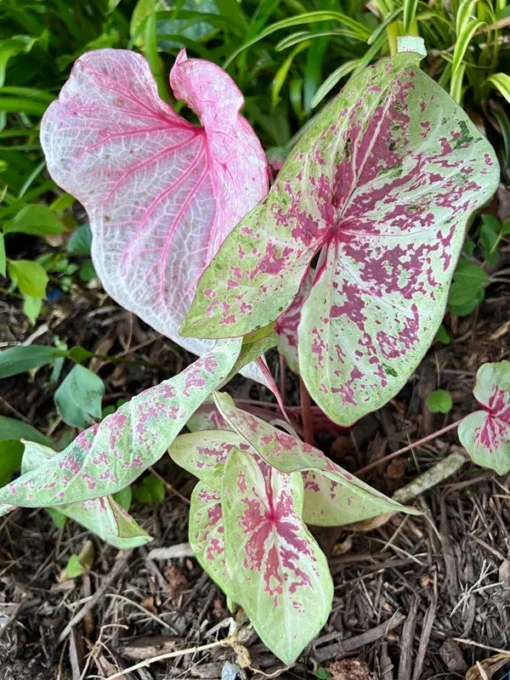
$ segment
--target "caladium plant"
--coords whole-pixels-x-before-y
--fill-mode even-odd
[[[366,69],[350,81],[337,98],[325,108],[288,157],[267,198],[249,213],[232,231],[201,278],[198,291],[181,332],[185,335],[213,338],[239,336],[271,323],[291,305],[302,288],[312,262],[317,259],[311,290],[303,303],[298,329],[299,370],[312,397],[333,420],[346,426],[388,401],[403,386],[433,340],[443,317],[449,286],[464,239],[467,220],[494,193],[499,181],[499,166],[490,145],[443,89],[418,68],[419,55],[405,52]]]
[[[474,395],[482,408],[463,419],[459,426],[458,433],[461,442],[474,462],[481,466],[491,468],[500,474],[504,474],[510,471],[510,361],[484,364],[478,371],[474,391]]]
[[[435,335],[443,315],[450,282],[469,217],[496,189],[499,169],[490,146],[448,95],[419,69],[419,54],[404,52],[364,70],[326,107],[290,154],[268,195],[266,160],[256,136],[239,112],[244,99],[228,75],[215,65],[180,53],[169,77],[175,97],[189,106],[202,122],[197,128],[160,100],[148,64],[141,56],[123,50],[99,50],[80,57],[65,88],[43,118],[41,135],[49,170],[56,182],[80,199],[89,214],[93,236],[92,255],[104,287],[115,299],[164,334],[202,356],[180,374],[149,389],[79,435],[64,451],[55,454],[27,441],[22,476],[0,489],[0,515],[18,507],[56,507],[119,547],[144,543],[149,537],[116,507],[110,495],[128,486],[168,450],[173,459],[199,479],[191,501],[190,541],[201,564],[232,600],[242,605],[263,641],[285,662],[292,662],[326,621],[334,590],[326,559],[305,524],[333,526],[396,512],[415,513],[355,478],[311,445],[242,410],[220,388],[249,362],[259,361],[259,377],[278,392],[261,356],[277,343],[292,369],[300,373],[316,403],[337,423],[348,424],[388,401],[408,378]],[[484,371],[476,395],[485,410],[467,418],[462,427],[464,445],[482,460],[481,446],[491,445],[494,469],[502,469],[508,456],[508,375],[499,368]],[[179,435],[186,422],[192,433]]]
[[[317,449],[238,408],[227,394],[215,392],[213,396],[216,412],[208,409],[206,418],[193,420],[194,433],[179,436],[170,446],[169,454],[176,463],[198,477],[200,481],[192,497],[189,537],[200,563],[230,598],[242,605],[262,640],[285,662],[290,663],[321,628],[331,608],[332,584],[326,559],[306,528],[306,523],[325,526],[340,525],[386,513],[401,512],[417,514],[416,509],[403,506],[373,489],[338,466]]]

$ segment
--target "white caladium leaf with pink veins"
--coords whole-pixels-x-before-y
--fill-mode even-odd
[[[449,286],[462,245],[468,219],[497,189],[500,169],[491,146],[446,92],[417,67],[418,55],[403,53],[363,70],[318,117],[287,158],[267,198],[235,227],[201,278],[198,291],[181,333],[197,337],[224,337],[244,334],[273,321],[294,301],[312,260],[318,256],[312,289],[303,306],[298,329],[299,371],[312,397],[333,421],[346,426],[385,403],[403,386],[433,340],[444,314]]]
[[[201,354],[211,346],[209,342],[181,338],[178,331],[193,298],[200,275],[232,228],[267,192],[268,184],[265,155],[251,127],[239,113],[244,101],[240,91],[225,71],[210,62],[187,58],[184,51],[180,52],[170,75],[170,82],[176,98],[189,106],[200,117],[201,128],[190,124],[159,98],[156,85],[147,62],[141,55],[125,50],[103,49],[87,53],[78,59],[58,100],[51,105],[44,116],[41,127],[41,140],[50,174],[57,184],[77,198],[87,210],[93,235],[92,256],[96,270],[107,292],[121,305],[136,314],[158,331],[194,353]]]
[[[478,371],[473,394],[483,408],[465,417],[458,428],[459,439],[474,462],[481,466],[493,469],[500,474],[505,474],[510,471],[510,361],[484,364]]]
[[[292,663],[311,639],[318,633],[327,620],[332,604],[333,586],[326,558],[302,521],[303,495],[303,482],[300,473],[286,474],[279,471],[248,453],[233,448],[226,463],[223,481],[222,505],[225,534],[226,561],[235,600],[241,604],[262,641],[285,663]]]
[[[421,514],[415,508],[404,506],[381,493],[343,469],[332,461],[319,450],[308,444],[248,413],[237,408],[228,394],[215,392],[213,397],[222,416],[250,447],[250,451],[255,453],[272,466],[285,473],[301,472],[304,480],[305,501],[303,518],[307,523],[324,526],[334,526],[347,524],[391,512],[404,512],[410,514]],[[190,470],[195,474],[200,477],[196,471]]]
[[[200,481],[194,489],[191,498],[189,521],[189,541],[200,565],[219,586],[231,600],[235,600],[235,595],[227,568],[225,554],[225,541],[224,526],[220,492],[209,487]]]
[[[148,389],[121,406],[116,412],[80,434],[69,446],[46,463],[27,473],[0,489],[0,503],[29,507],[47,507],[91,499],[111,494],[125,488],[140,476],[142,472],[161,458],[194,411],[227,377],[238,357],[242,342],[240,338],[221,342],[178,375],[154,387]],[[25,455],[32,442],[25,442]]]

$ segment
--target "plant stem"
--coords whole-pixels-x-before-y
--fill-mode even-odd
[[[299,381],[300,391],[300,399],[301,409],[304,431],[304,436],[305,442],[311,445],[314,445],[313,427],[312,423],[310,405],[310,396],[302,378],[300,377]]]
[[[451,430],[457,428],[463,419],[460,419],[447,426],[419,440],[400,449],[393,453],[366,465],[356,472],[357,476],[361,475],[372,469],[397,457],[415,448],[417,448]]]

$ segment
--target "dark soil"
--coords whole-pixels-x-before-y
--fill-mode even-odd
[[[246,627],[242,640],[251,655],[251,666],[267,675],[246,669],[247,677],[324,678],[327,668],[334,680],[462,678],[475,663],[510,649],[510,481],[466,463],[459,473],[415,501],[425,514],[421,517],[394,516],[379,527],[319,530],[315,534],[329,557],[336,588],[333,610],[325,628],[293,667],[285,668]],[[171,559],[149,558],[150,549],[175,547],[187,543],[187,503],[195,481],[165,458],[157,465],[157,471],[185,500],[169,491],[164,502],[153,506],[135,504],[131,511],[155,540],[146,548],[118,553],[70,521],[60,530],[46,513],[20,509],[0,520],[0,680],[75,680],[107,676],[159,654],[206,644],[228,637],[230,618],[223,595],[198,566],[186,545]],[[462,417],[473,407],[472,388],[476,371],[482,363],[510,357],[509,286],[504,274],[510,261],[509,248],[503,249],[498,282],[489,287],[485,302],[469,318],[446,321],[453,342],[447,346],[436,343],[400,395],[378,413],[368,416],[347,432],[316,418],[314,425],[316,443],[352,472]],[[55,338],[129,361],[125,363],[92,362],[107,385],[106,405],[131,396],[181,370],[193,358],[113,304],[98,288],[65,295],[53,307],[34,335],[17,307],[4,301],[0,307],[0,344],[53,342]],[[43,368],[33,376],[23,375],[2,381],[0,413],[26,421],[58,439],[74,435],[57,420],[49,369]],[[124,677],[152,680],[187,678],[234,678],[237,666],[224,665],[243,661],[231,647],[217,646],[206,652],[185,655],[138,669]],[[454,430],[389,463],[378,465],[364,479],[389,494],[446,456],[458,443]],[[82,578],[60,582],[59,576],[70,555],[79,552],[88,539],[96,550],[91,572]],[[426,396],[437,387],[450,390],[455,408],[449,415],[433,415],[426,409]],[[265,402],[270,397],[254,383],[238,380],[230,386],[234,397]],[[487,664],[473,670],[468,680],[505,677],[505,657],[499,657],[499,667]],[[286,404],[299,406],[297,378],[286,372]],[[270,357],[276,375],[280,368],[276,357]],[[81,619],[69,628],[68,623],[81,612]]]

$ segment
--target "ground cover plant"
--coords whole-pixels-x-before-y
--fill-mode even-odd
[[[129,513],[131,486],[136,499],[147,503],[164,496],[164,480],[142,475],[166,455],[199,480],[190,499],[189,541],[200,564],[225,593],[232,610],[240,606],[265,644],[285,663],[291,665],[328,620],[335,590],[326,555],[309,527],[350,526],[399,513],[416,516],[420,511],[380,492],[333,461],[314,440],[313,418],[338,432],[388,404],[404,388],[432,343],[452,341],[442,322],[446,308],[455,316],[472,314],[484,297],[509,226],[489,213],[476,221],[476,212],[490,202],[501,177],[500,163],[487,138],[458,105],[466,96],[488,116],[501,159],[508,155],[505,111],[494,89],[507,98],[506,77],[496,69],[505,7],[460,3],[455,28],[443,7],[428,12],[411,3],[377,8],[379,23],[370,30],[357,17],[322,8],[265,26],[272,13],[257,15],[249,28],[240,9],[227,2],[205,14],[183,6],[175,13],[156,2],[138,3],[131,21],[131,39],[145,56],[109,45],[127,46],[127,25],[109,41],[83,44],[63,66],[64,71],[81,53],[57,99],[54,93],[33,113],[42,117],[40,140],[45,162],[16,196],[9,194],[2,228],[8,248],[12,234],[41,236],[61,247],[62,236],[78,222],[68,210],[77,200],[86,209],[87,223],[76,230],[64,253],[39,255],[36,260],[4,258],[4,271],[10,278],[9,294],[20,295],[31,323],[42,313],[48,283],[64,288],[78,270],[84,283],[97,274],[112,299],[199,359],[178,374],[104,410],[104,382],[84,363],[113,360],[107,353],[64,344],[8,348],[0,356],[0,375],[4,378],[51,364],[58,418],[72,428],[59,442],[6,417],[1,422],[0,515],[22,507],[47,509],[58,523],[68,516],[119,549],[145,546],[152,538]],[[504,475],[510,470],[510,363],[501,361],[481,366],[473,393],[481,409],[425,438],[459,427],[459,440],[474,462]],[[257,73],[248,84],[244,67],[252,50],[262,65],[279,30],[307,24],[314,29],[291,34],[276,50],[295,49],[274,77],[269,113],[258,109],[259,95],[242,95],[259,85]],[[240,371],[273,393],[283,418],[276,421],[266,409],[236,402],[224,390]],[[263,356],[277,352],[298,377],[301,399],[299,427]],[[347,40],[354,51],[368,41],[371,49],[345,62],[321,85],[324,48]],[[444,24],[445,49],[435,59],[434,81],[421,66],[428,57],[416,33],[423,23],[423,32]],[[181,39],[199,56],[211,56],[204,47],[231,30],[235,35],[226,54],[224,42],[211,57],[226,64],[243,89],[219,65],[175,49]],[[51,177],[38,190],[56,194],[49,207],[23,198],[45,165]],[[448,391],[436,390],[428,395],[429,412],[448,414],[455,403]],[[341,79],[353,73],[346,86],[318,114],[312,111]],[[168,83],[160,53],[177,52]],[[291,139],[288,101],[302,129]],[[101,9],[108,24],[121,11],[111,3]],[[450,64],[446,43],[457,37]],[[72,362],[73,369],[62,379],[64,361]],[[9,43],[6,60],[18,53]],[[88,258],[73,265],[72,255]]]

